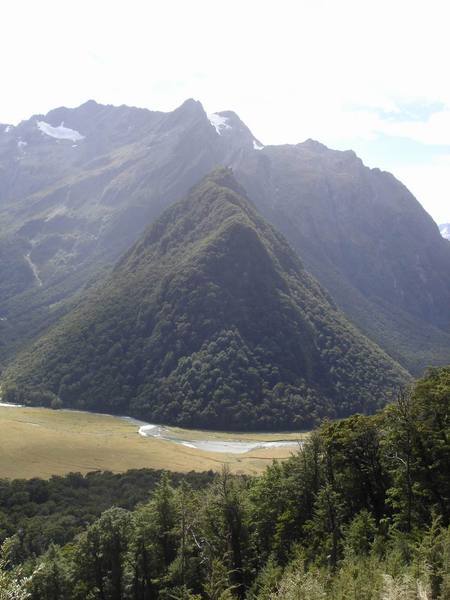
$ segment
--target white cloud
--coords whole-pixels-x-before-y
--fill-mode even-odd
[[[403,137],[427,144],[450,146],[450,111],[449,109],[433,113],[426,121],[411,121],[392,123],[393,122],[382,123],[381,127],[383,132],[389,135]]]
[[[447,33],[448,13],[446,3],[432,0],[425,6],[421,1],[361,2],[357,0],[280,2],[263,0],[229,1],[226,11],[218,0],[164,1],[75,0],[56,3],[52,0],[31,1],[17,0],[13,3],[2,3],[0,13],[1,22],[8,22],[0,40],[3,80],[12,82],[2,92],[2,111],[14,113],[13,121],[23,117],[38,103],[48,109],[59,102],[75,104],[91,96],[117,103],[125,102],[165,109],[178,105],[189,95],[202,99],[210,110],[234,107],[249,113],[254,108],[257,120],[264,115],[262,122],[278,120],[278,129],[285,138],[289,132],[287,117],[297,116],[298,132],[328,106],[332,112],[341,112],[346,104],[391,107],[393,98],[426,96],[450,99],[450,82],[446,76],[450,43]],[[256,34],[259,44],[249,44],[250,37]],[[19,89],[27,89],[26,97],[17,93]],[[19,32],[24,44],[16,44]],[[75,36],[68,35],[68,23]]]
[[[421,203],[427,212],[432,215],[437,224],[450,222],[450,155],[446,155],[435,159],[430,164],[416,165],[408,165],[397,167],[394,171],[395,176],[405,183],[405,184]]]

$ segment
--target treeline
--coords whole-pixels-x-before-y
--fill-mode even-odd
[[[53,476],[47,480],[37,478],[10,480],[0,480],[0,546],[7,538],[16,534],[20,550],[15,559],[22,562],[43,554],[52,543],[63,545],[68,543],[111,506],[132,510],[138,505],[147,501],[160,480],[162,471],[153,469],[134,469],[121,474],[97,471],[83,475],[79,473],[71,473],[66,476]],[[183,479],[194,489],[203,488],[214,479],[214,472],[201,473],[191,472],[186,474],[170,473],[170,482],[177,486]]]
[[[328,422],[312,435],[300,452],[284,463],[274,463],[261,477],[253,479],[230,476],[226,470],[205,488],[194,490],[185,479],[175,486],[164,474],[149,501],[132,511],[118,507],[108,509],[69,544],[51,546],[43,556],[21,560],[21,537],[19,531],[3,543],[1,576],[4,588],[14,589],[14,598],[82,600],[88,599],[117,600],[177,599],[192,600],[319,600],[369,600],[432,599],[449,600],[450,588],[450,367],[431,370],[412,392],[401,395],[396,402],[374,417],[356,415],[340,422]]]

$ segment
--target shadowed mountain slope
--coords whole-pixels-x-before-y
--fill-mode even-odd
[[[450,245],[441,237],[437,226],[407,189],[389,173],[367,168],[353,152],[333,151],[315,141],[310,140],[295,146],[268,146],[260,151],[247,154],[236,169],[236,174],[263,215],[285,235],[308,269],[330,293],[339,306],[361,330],[414,373],[418,373],[427,365],[448,363],[450,356]]]

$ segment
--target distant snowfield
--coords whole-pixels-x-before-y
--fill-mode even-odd
[[[258,143],[256,140],[253,140],[253,148],[256,150],[261,150],[265,147],[263,145],[259,144]]]
[[[75,130],[64,126],[64,121],[59,126],[55,127],[49,124],[44,121],[37,121],[37,126],[40,131],[45,134],[53,138],[69,140],[73,142],[80,141],[86,137],[81,134]]]
[[[208,114],[208,118],[210,122],[214,127],[218,135],[222,135],[222,132],[226,129],[231,129],[231,127],[228,123],[228,119],[216,113]]]

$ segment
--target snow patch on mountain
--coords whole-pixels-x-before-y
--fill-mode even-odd
[[[228,119],[216,113],[208,114],[208,118],[210,122],[214,127],[215,128],[218,135],[222,135],[222,132],[226,129],[231,129],[231,127],[228,123]]]
[[[253,146],[254,150],[261,150],[265,147],[264,146],[260,144],[255,140],[253,140]]]
[[[40,131],[44,134],[57,139],[63,139],[70,140],[74,142],[82,140],[86,136],[84,136],[77,131],[73,129],[64,126],[64,121],[59,126],[55,127],[49,124],[44,121],[37,121],[37,126]]]
[[[38,269],[34,262],[32,261],[31,256],[31,252],[28,252],[24,257],[26,261],[31,269],[35,279],[39,287],[42,287],[43,284],[41,278],[40,278]]]
[[[11,130],[13,126],[11,125],[7,125],[4,130],[4,133],[9,133]]]
[[[450,223],[445,223],[447,224],[443,224],[439,225],[439,229],[442,236],[443,237],[448,240],[450,240]]]

